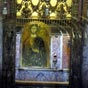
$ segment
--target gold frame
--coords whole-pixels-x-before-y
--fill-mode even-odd
[[[47,54],[47,57],[46,60],[47,60],[47,64],[46,67],[42,67],[42,68],[50,68],[50,60],[49,59],[50,59],[50,55],[49,54],[50,53],[50,46],[49,45],[50,45],[50,42],[49,41],[50,41],[50,27],[44,23],[42,22],[37,22],[36,20],[35,22],[30,22],[30,23],[28,23],[26,25],[24,25],[24,27],[23,26],[22,37],[21,40],[23,42],[25,43],[25,40],[27,36],[29,38],[29,42],[31,40],[30,38],[32,38],[30,36],[31,35],[31,31],[30,30],[31,25],[38,25],[39,26],[39,29],[38,30],[39,30],[39,32],[37,32],[37,35],[43,39],[45,43],[45,49]],[[23,65],[23,61],[22,60],[23,58],[22,58],[22,52],[21,52],[21,62],[20,62],[20,67],[26,67]],[[37,67],[37,66],[28,66],[30,68],[30,67],[33,67],[33,68],[38,68],[38,69],[40,68],[41,69],[41,67]],[[21,48],[22,48],[22,44],[21,44]],[[25,35],[25,34],[27,34]],[[32,43],[32,42],[31,42]],[[26,46],[27,46],[27,45]],[[21,50],[22,51],[22,50]]]

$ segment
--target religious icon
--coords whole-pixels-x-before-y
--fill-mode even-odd
[[[47,56],[48,54],[46,49],[46,45],[44,37],[45,36],[44,34],[42,38],[42,34],[41,32],[40,34],[41,30],[37,24],[32,24],[29,28],[29,32],[25,32],[30,34],[26,35],[23,34],[22,37],[23,38],[22,41],[23,39],[22,44],[22,62],[23,64],[22,65],[26,67],[32,66],[33,68],[33,66],[36,67],[47,67]],[[42,30],[44,31],[43,28]]]

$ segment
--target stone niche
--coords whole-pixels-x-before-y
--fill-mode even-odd
[[[21,81],[26,81],[30,83],[31,82],[36,83],[40,82],[41,83],[53,83],[57,84],[61,83],[65,84],[63,83],[69,84],[69,73],[70,49],[69,45],[70,37],[69,35],[65,33],[66,34],[61,34],[58,30],[60,29],[52,27],[53,28],[46,24],[42,22],[32,21],[34,22],[30,22],[24,25],[19,32],[16,33],[16,50],[15,67],[16,71],[15,74],[15,78],[16,82]],[[36,30],[37,27],[37,31],[33,31]],[[33,29],[33,30],[31,29],[32,27]]]

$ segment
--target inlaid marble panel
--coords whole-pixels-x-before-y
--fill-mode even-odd
[[[61,35],[51,35],[51,43],[50,50],[50,54],[51,58],[50,56],[51,62],[51,68],[62,69],[62,41],[63,39]]]
[[[63,47],[62,51],[63,49],[62,56],[62,68],[65,69],[69,69],[69,65],[70,61],[69,63],[70,59],[70,44],[69,46],[70,42],[70,36],[68,35],[64,35],[63,38]]]
[[[60,71],[46,70],[39,70],[41,71],[37,70],[33,70],[23,69],[19,69],[21,70],[17,70],[16,79],[17,81],[17,79],[20,80],[29,81],[33,81],[46,82],[65,82],[69,81],[69,72],[67,71]]]

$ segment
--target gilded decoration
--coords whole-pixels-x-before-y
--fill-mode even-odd
[[[17,0],[17,5],[16,14],[17,18],[29,18],[36,19],[45,18],[48,19],[46,18],[51,19],[66,19],[71,18],[71,12],[72,0]],[[69,5],[68,3],[69,1]]]

